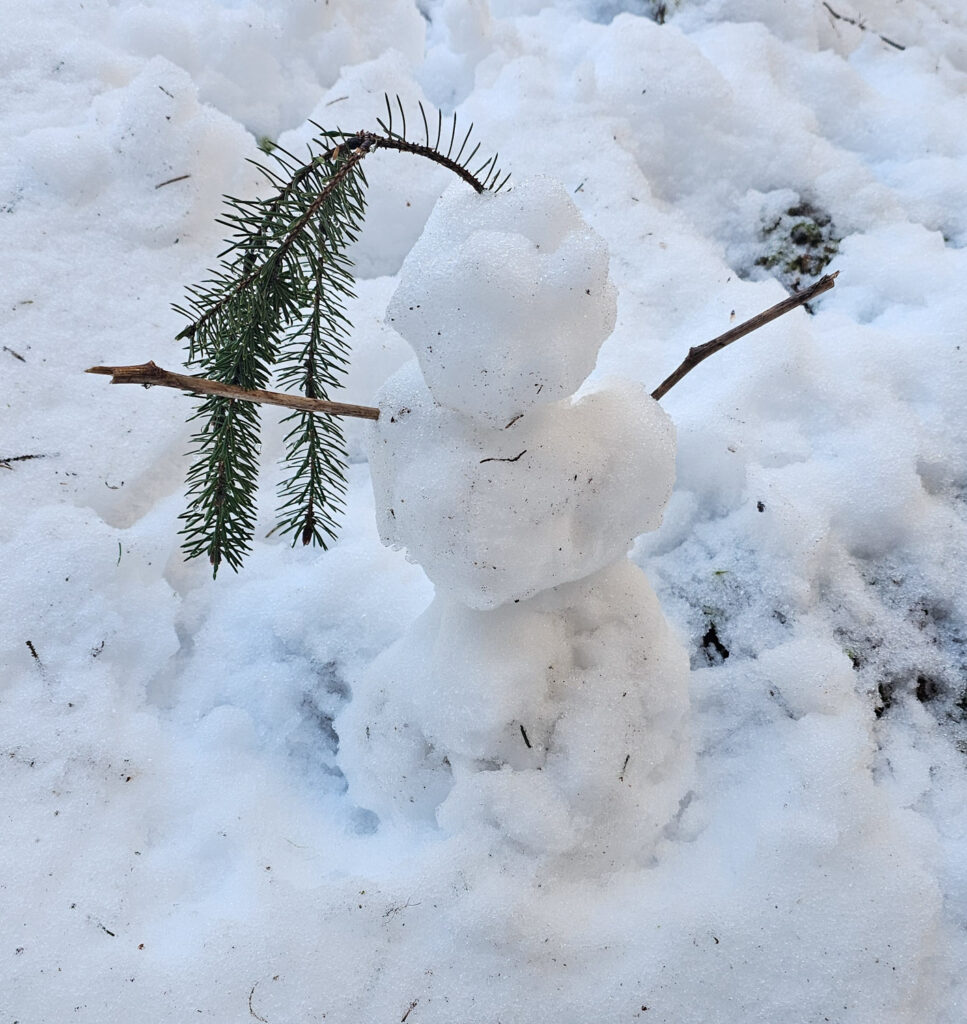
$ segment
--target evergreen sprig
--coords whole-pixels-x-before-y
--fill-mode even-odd
[[[386,96],[387,119],[377,121],[382,132],[318,131],[305,164],[277,145],[270,151],[270,164],[255,163],[273,189],[268,196],[252,199],[226,198],[227,210],[218,221],[231,231],[219,266],[204,283],[189,287],[186,305],[174,307],[190,321],[178,337],[188,341],[188,361],[206,378],[251,390],[266,388],[274,374],[283,389],[328,401],[348,365],[350,325],[344,305],[353,295],[353,265],[345,250],[356,239],[364,218],[366,180],[360,163],[374,149],[389,149],[424,157],[450,169],[478,191],[501,191],[510,176],[501,177],[496,154],[473,169],[480,145],[467,151],[473,124],[458,144],[456,113],[445,129],[442,114],[437,114],[435,139],[422,104],[423,142],[407,139],[404,107],[397,97],[400,131],[394,130],[394,109]],[[260,421],[257,405],[232,398],[208,396],[191,419],[199,425],[192,438],[193,463],[188,474],[188,509],[182,514],[184,546],[188,558],[207,556],[215,574],[223,561],[237,571],[250,547],[256,516]],[[346,448],[337,418],[300,411],[288,416],[278,527],[296,543],[325,545],[336,536],[336,516],[344,504]]]

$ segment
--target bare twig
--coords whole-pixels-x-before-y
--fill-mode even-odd
[[[278,392],[256,389],[247,389],[204,378],[170,372],[150,361],[146,363],[127,366],[97,366],[89,368],[86,372],[112,376],[112,383],[126,383],[163,386],[200,394],[206,394],[256,403],[272,405],[335,416],[348,416],[375,420],[379,418],[379,409],[372,407],[333,402]]]
[[[8,457],[0,457],[0,467],[7,469],[12,469],[11,463],[38,459],[42,459],[48,457],[46,453],[39,453],[35,454],[30,454]]]
[[[7,352],[19,361],[26,362],[25,358],[21,354],[5,345],[3,347],[3,351]]]
[[[651,393],[654,400],[659,400],[690,371],[707,358],[742,337],[762,327],[788,312],[810,301],[817,296],[834,287],[838,271],[822,278],[804,291],[791,296],[721,335],[699,346],[691,347],[682,364]]]
[[[379,410],[375,407],[333,402],[266,390],[247,389],[200,377],[180,374],[165,370],[151,361],[143,364],[123,366],[94,366],[85,372],[111,376],[111,383],[126,383],[168,387],[198,394],[206,394],[256,403],[273,405],[321,414],[379,420]],[[721,335],[699,346],[692,347],[679,367],[652,392],[652,397],[658,401],[678,382],[705,359],[739,339],[833,288],[838,271],[822,278],[804,291],[791,296]],[[492,457],[481,459],[481,463],[493,461],[516,462],[525,454],[526,450],[513,457],[505,458]],[[0,459],[0,465],[15,461],[45,457],[39,454]]]
[[[856,27],[862,31],[870,31],[868,27],[862,20],[850,18],[839,13],[823,0],[823,5],[834,20],[839,20]],[[879,33],[875,33],[881,41],[898,50],[903,51],[906,47]]]
[[[167,185],[188,179],[191,175],[187,173],[166,180],[153,186],[156,190]]]
[[[405,1024],[406,1021],[413,1009],[417,1006],[419,1001],[418,999],[414,999],[406,1010],[401,1018],[401,1024]]]
[[[493,461],[511,462],[517,462],[526,452],[526,448],[517,455],[513,457],[489,457],[479,460],[481,464]]]
[[[257,1013],[253,1006],[253,999],[255,990],[259,982],[253,984],[248,997],[248,1007],[251,1016],[264,1024],[268,1024],[267,1019]]]

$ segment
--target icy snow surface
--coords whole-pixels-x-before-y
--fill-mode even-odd
[[[574,0],[142,1],[6,4],[0,38],[3,370],[0,666],[0,1024],[125,1021],[434,1022],[961,1024],[967,951],[967,588],[967,432],[964,413],[967,306],[967,13],[957,0],[845,0],[827,5],[811,0]],[[343,532],[332,552],[290,548],[270,530],[281,431],[267,411],[263,515],[252,559],[238,577],[181,561],[177,541],[189,404],[179,393],[112,387],[79,371],[96,363],[180,363],[179,318],[168,308],[220,251],[219,195],[252,193],[259,137],[299,148],[320,124],[371,128],[386,92],[459,114],[522,183],[550,175],[581,213],[570,220],[463,223],[470,239],[426,273],[471,273],[495,254],[582,290],[603,285],[607,253],[618,314],[569,312],[567,348],[542,335],[514,373],[545,373],[550,401],[490,423],[483,389],[441,390],[418,443],[424,459],[393,472],[427,476],[425,518],[461,496],[430,493],[435,473],[452,483],[489,430],[508,438],[478,458],[517,456],[510,435],[571,413],[519,486],[544,496],[566,459],[565,423],[586,415],[580,458],[603,466],[602,490],[564,491],[542,524],[603,547],[586,565],[552,579],[543,559],[472,608],[443,600],[423,571],[379,539],[425,544],[413,520],[388,530],[385,494],[373,501],[365,424],[350,424],[350,492]],[[448,206],[473,200],[452,189],[418,242],[450,175],[396,153],[367,157],[371,216],[354,252],[360,272],[348,400],[399,394],[430,403],[387,309],[414,346],[507,339],[515,325],[491,300],[500,275],[454,286],[454,309],[411,319],[399,271],[435,238]],[[776,301],[823,256],[841,273],[834,291],[702,364],[660,403],[677,433],[676,483],[660,528],[633,541],[634,567],[622,561],[628,542],[656,521],[633,501],[641,452],[620,444],[662,413],[634,406],[696,345]],[[409,816],[384,797],[414,746],[367,761],[350,729],[366,716],[351,687],[382,667],[387,716],[461,752],[446,786]],[[666,670],[645,659],[657,642],[689,652],[692,764],[665,786],[639,774],[674,759],[682,704],[659,695]],[[503,542],[496,474],[492,510],[452,539],[490,552]],[[554,722],[561,745],[541,750],[552,723],[517,721],[537,685],[547,706],[580,708]],[[560,751],[614,787],[578,786]],[[593,857],[598,829],[626,843],[611,861]],[[636,683],[634,713],[612,684],[624,673]],[[542,258],[505,238],[548,239]],[[435,582],[480,594],[473,577]],[[560,667],[584,687],[560,688]],[[646,718],[654,744],[635,739]]]

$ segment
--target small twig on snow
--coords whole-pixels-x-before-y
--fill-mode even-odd
[[[190,178],[190,174],[187,173],[182,175],[171,178],[155,185],[154,188],[159,189],[164,186]]]
[[[860,31],[871,31],[861,20],[848,17],[837,12],[827,3],[823,0],[823,5],[831,16],[835,19],[857,27]],[[906,47],[879,33],[875,33],[881,41],[898,50],[903,51]]]
[[[401,1018],[401,1024],[405,1024],[408,1017],[411,1012],[418,1004],[418,1000],[413,1000]]]
[[[12,469],[11,463],[39,459],[47,458],[47,453],[37,453],[8,457],[0,457],[0,467],[7,469]]]
[[[517,455],[513,457],[488,457],[480,460],[481,464],[492,461],[515,462],[519,460],[526,452],[526,448]]]
[[[250,1015],[263,1024],[268,1024],[267,1019],[261,1016],[254,1010],[253,1003],[254,992],[259,982],[256,982],[251,988],[248,999],[248,1004]]]
[[[721,335],[701,345],[690,348],[686,357],[679,367],[660,384],[652,393],[652,398],[659,400],[689,372],[707,358],[742,337],[760,328],[788,312],[810,301],[817,296],[833,288],[838,272],[826,275],[804,291],[791,296]]]

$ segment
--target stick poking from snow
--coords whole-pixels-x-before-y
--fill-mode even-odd
[[[856,27],[862,31],[869,31],[868,26],[861,20],[848,17],[841,14],[836,11],[824,0],[823,5],[833,19],[847,23]],[[906,47],[883,35],[878,33],[874,33],[885,43],[899,51],[904,51]]]

